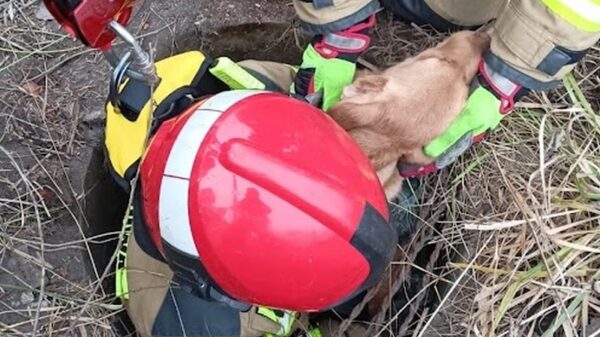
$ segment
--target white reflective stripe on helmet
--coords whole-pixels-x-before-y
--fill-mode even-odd
[[[192,256],[199,256],[197,249],[194,243],[189,220],[188,203],[188,198],[189,180],[174,177],[164,176],[161,183],[161,187],[159,199],[159,216],[161,237],[168,243],[179,250]]]
[[[369,43],[369,39],[362,38],[355,36],[350,35],[334,34],[328,34],[324,36],[323,41],[327,46],[333,47],[337,49],[351,51],[359,52],[364,50],[368,47]]]
[[[192,170],[192,166],[197,153],[204,138],[216,120],[221,116],[222,112],[214,110],[205,110],[201,111],[196,111],[188,120],[175,141],[168,157],[164,174],[182,178],[189,179]]]
[[[189,182],[196,156],[206,135],[217,119],[232,105],[249,96],[261,93],[264,91],[248,90],[236,90],[220,94],[216,97],[211,97],[199,106],[192,114],[178,135],[170,151],[161,183],[159,199],[159,218],[161,237],[172,246],[192,256],[199,256],[194,242],[189,219],[188,193],[189,189]]]
[[[199,107],[199,109],[204,109],[222,111],[220,112],[227,110],[230,106],[239,101],[253,95],[265,93],[268,93],[268,91],[256,90],[233,90],[224,92],[210,98]]]

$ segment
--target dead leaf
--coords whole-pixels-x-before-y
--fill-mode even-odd
[[[26,94],[33,97],[40,97],[43,91],[43,87],[34,82],[30,81],[25,83],[24,83],[19,89]]]
[[[39,190],[38,193],[41,199],[45,202],[47,202],[53,195],[53,194],[49,189],[43,188]]]

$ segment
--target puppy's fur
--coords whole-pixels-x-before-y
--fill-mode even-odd
[[[367,155],[378,174],[388,199],[393,198],[399,190],[403,180],[398,173],[397,166],[398,161],[423,165],[434,161],[423,153],[422,148],[444,132],[465,106],[470,83],[477,71],[479,62],[484,51],[489,48],[490,38],[486,33],[465,31],[453,34],[441,43],[379,73],[360,73],[352,84],[344,89],[341,100],[328,111],[332,118],[349,133]]]

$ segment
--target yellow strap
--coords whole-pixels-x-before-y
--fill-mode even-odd
[[[105,144],[111,166],[120,177],[124,177],[127,170],[141,157],[145,150],[145,144],[149,122],[154,105],[161,102],[176,89],[192,83],[206,59],[200,51],[191,51],[170,57],[156,62],[157,73],[162,80],[153,93],[153,99],[146,102],[136,121],[130,121],[115,109],[109,101],[106,106]]]
[[[240,89],[255,89],[264,90],[267,86],[257,79],[240,66],[227,57],[220,57],[216,60],[216,64],[209,69],[212,74],[230,87],[230,88],[235,90]]]
[[[542,0],[544,4],[548,7],[555,13],[570,24],[583,31],[590,32],[600,32],[600,0]]]

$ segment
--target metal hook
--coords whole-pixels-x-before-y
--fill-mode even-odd
[[[126,71],[127,76],[133,79],[140,80],[148,83],[151,85],[155,85],[159,80],[154,63],[152,61],[149,55],[140,45],[132,34],[122,25],[115,21],[111,21],[108,26],[130,47],[129,56],[133,58],[131,65],[128,65]],[[121,64],[124,57],[119,57],[112,48],[104,54],[109,63],[116,69]]]
[[[127,52],[121,59],[117,65],[115,66],[110,80],[108,100],[110,101],[115,110],[120,111],[119,102],[119,90],[125,79],[127,73],[131,64],[129,60],[131,56],[131,52]]]

